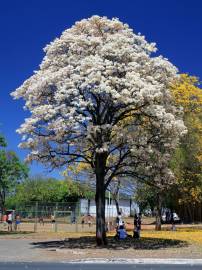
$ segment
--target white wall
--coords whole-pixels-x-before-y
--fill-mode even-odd
[[[123,199],[119,200],[119,208],[121,209],[122,213],[122,215],[126,217],[131,215],[130,214],[131,210],[137,212],[139,212],[139,209],[136,203],[133,202],[130,210],[130,200],[121,200]],[[108,203],[108,199],[106,199],[105,212],[106,219],[108,217],[115,217],[117,216],[117,212],[115,202],[113,201],[112,200],[110,206]],[[81,214],[85,214],[84,215],[88,213],[88,200],[86,199],[81,199],[80,202],[80,208]],[[96,207],[95,202],[96,201],[92,200],[90,202],[90,207],[89,211],[90,215],[95,216],[96,216]]]

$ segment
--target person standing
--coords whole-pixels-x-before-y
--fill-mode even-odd
[[[89,226],[90,228],[92,224],[92,218],[90,214],[88,214],[87,218],[87,222]]]
[[[141,226],[142,220],[142,215],[143,214],[139,213],[138,218],[138,222],[137,226],[138,224],[137,228],[138,234],[140,239]]]
[[[85,220],[85,216],[83,216],[81,220],[82,228],[84,228]]]
[[[175,221],[174,217],[174,213],[172,211],[171,213],[171,229],[172,231],[176,231]]]
[[[140,237],[141,225],[141,213],[138,214],[140,215],[135,214],[134,219],[134,233],[133,237],[137,239],[141,238]]]
[[[119,228],[119,227],[123,225],[123,222],[121,212],[119,212],[117,217],[116,220],[116,225],[117,231]]]
[[[134,238],[138,238],[138,217],[136,213],[134,216],[134,232],[133,236]]]
[[[44,220],[42,216],[39,217],[39,222],[40,226],[43,225],[44,227]]]
[[[4,228],[7,227],[7,215],[5,213],[2,218],[2,220]]]
[[[53,214],[52,213],[51,218],[52,228],[54,228],[56,220],[55,219],[55,215]]]
[[[20,216],[18,213],[15,218],[15,229],[16,231],[20,230],[20,225],[21,221]]]
[[[12,230],[13,217],[12,212],[9,212],[7,216],[8,230],[9,231],[11,232]]]

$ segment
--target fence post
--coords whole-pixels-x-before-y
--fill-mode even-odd
[[[79,200],[76,204],[75,213],[75,221],[76,229],[75,227],[77,233],[78,231],[78,224],[80,216],[80,202]]]
[[[75,223],[76,227],[76,232],[78,232],[78,223],[77,219]]]
[[[55,223],[54,230],[56,233],[58,229],[57,222],[57,212],[55,210]]]
[[[57,220],[57,216],[58,206],[58,201],[56,204],[56,210],[54,215],[55,217],[55,229],[54,227],[55,231],[56,233],[58,230],[58,226],[57,222],[58,224]]]
[[[37,232],[37,228],[38,216],[38,202],[36,202],[35,207],[35,219],[34,228],[34,232]]]

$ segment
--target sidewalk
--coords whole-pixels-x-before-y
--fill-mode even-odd
[[[76,263],[81,264],[81,263],[86,264],[95,264],[99,263],[104,264],[115,264],[113,263],[120,264],[147,264],[151,265],[155,264],[166,265],[164,264],[175,265],[202,265],[202,259],[171,259],[173,258],[167,259],[153,259],[149,258],[135,259],[121,259],[117,258],[111,259],[101,259],[97,258],[93,259],[78,260],[70,261],[68,262],[72,263]]]
[[[66,246],[64,242],[60,239],[46,240],[38,239],[0,239],[0,262],[99,262],[108,263],[112,262],[123,263],[162,263],[198,263],[202,264],[202,252],[195,247],[194,245],[180,248],[163,248],[150,250],[129,248],[125,249],[121,247],[118,249],[114,249],[90,247],[87,244],[85,249],[75,247],[71,248]]]

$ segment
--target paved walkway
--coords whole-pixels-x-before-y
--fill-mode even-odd
[[[49,263],[58,262],[72,262],[83,263],[85,264],[90,262],[94,263],[98,262],[108,264],[113,263],[146,264],[153,264],[151,263],[160,264],[194,264],[201,264],[201,270],[202,268],[202,261],[201,256],[194,259],[186,259],[188,256],[183,259],[179,257],[171,256],[168,254],[167,258],[161,259],[157,256],[154,257],[149,250],[147,254],[145,250],[143,255],[141,249],[140,251],[132,249],[127,250],[127,252],[123,252],[123,250],[109,251],[111,250],[98,249],[94,250],[90,249],[75,249],[57,248],[53,245],[51,245],[47,248],[40,247],[37,245],[33,245],[33,242],[37,242],[37,240],[29,239],[0,239],[0,262],[45,262]],[[160,251],[163,252],[165,257],[165,250]],[[176,249],[173,255],[176,255]],[[148,257],[145,260],[143,256]],[[0,269],[2,270],[2,266]]]
[[[13,239],[1,239],[0,242],[0,260],[1,262],[5,262],[10,261],[8,262],[16,261],[14,262],[25,261],[43,261],[47,260],[43,256],[46,251],[33,248],[30,243],[33,242],[29,240]]]

